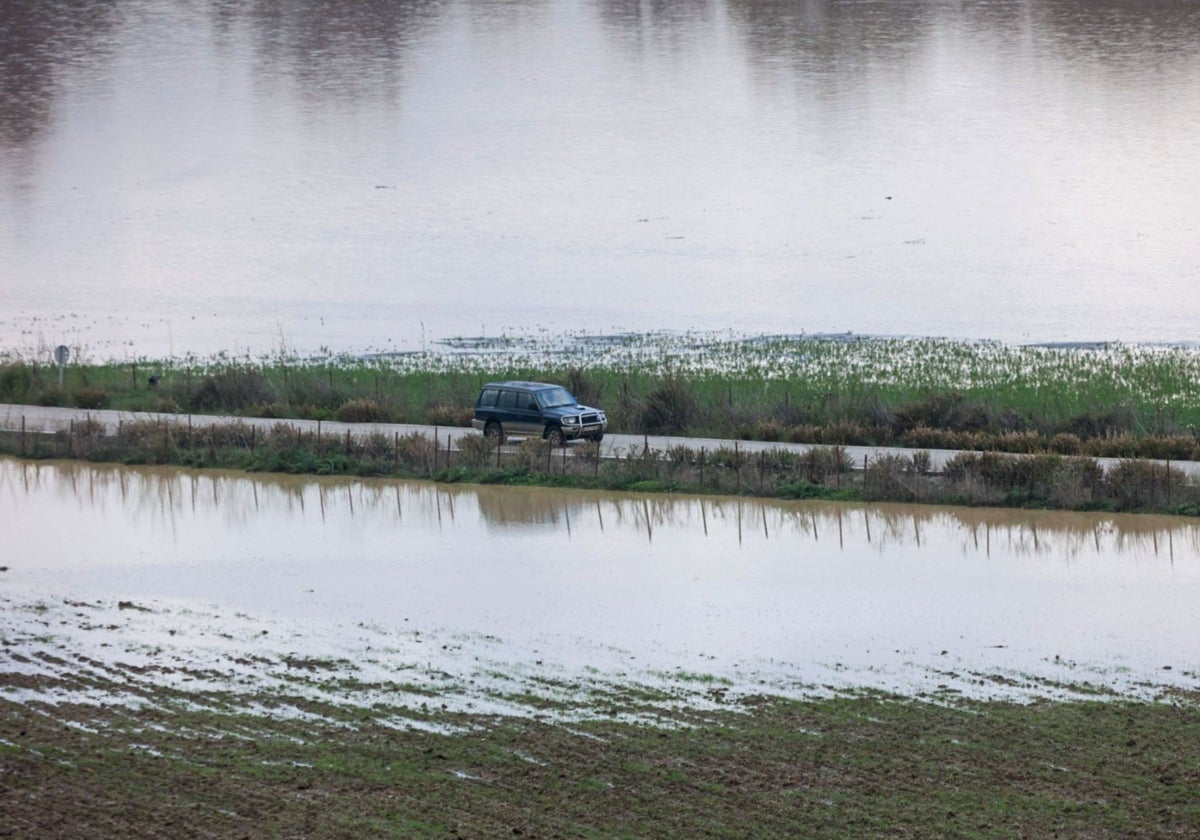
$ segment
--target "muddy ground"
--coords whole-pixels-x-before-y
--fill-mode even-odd
[[[348,717],[329,707],[308,706],[309,720],[279,712],[286,698],[258,697],[259,710],[192,711],[181,698],[143,709],[0,701],[0,833],[15,837],[864,837],[1179,837],[1194,836],[1200,821],[1200,716],[1194,707],[1100,703],[946,706],[872,696],[804,702],[746,698],[736,709],[700,715],[682,709],[659,725],[622,723],[604,716],[572,726],[526,718],[430,714],[443,732],[387,724],[385,712]]]

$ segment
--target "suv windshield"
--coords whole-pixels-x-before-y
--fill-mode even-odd
[[[570,406],[575,406],[577,402],[573,396],[564,388],[556,388],[537,392],[537,400],[541,407],[545,409]]]

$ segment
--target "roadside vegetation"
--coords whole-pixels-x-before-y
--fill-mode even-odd
[[[152,360],[70,365],[60,387],[57,367],[43,359],[9,359],[0,366],[0,402],[166,412],[469,426],[471,406],[482,382],[493,379],[529,379],[563,383],[582,401],[607,410],[611,431],[843,445],[856,444],[1169,460],[1200,459],[1200,350],[1118,345],[1054,348],[940,340],[788,338],[720,339],[710,336],[619,336],[576,339],[457,341],[434,352],[364,358],[339,356]]]
[[[280,420],[267,429],[244,422],[193,425],[181,419],[122,422],[113,434],[96,420],[73,421],[68,429],[49,434],[14,431],[0,432],[0,453],[30,458],[72,458],[130,464],[160,464],[298,474],[378,476],[487,484],[548,485],[621,491],[738,494],[794,499],[809,498],[1169,513],[1200,516],[1200,484],[1167,462],[1127,459],[1103,464],[1092,458],[1051,454],[1024,456],[1001,453],[960,452],[934,473],[928,451],[884,455],[856,462],[839,446],[745,452],[736,442],[713,449],[676,444],[661,452],[641,445],[602,459],[599,444],[587,442],[557,448],[540,439],[529,439],[514,447],[499,447],[483,434],[461,437],[455,449],[441,432],[354,435],[347,426],[305,428]]]

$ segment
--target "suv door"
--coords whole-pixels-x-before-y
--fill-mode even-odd
[[[528,391],[515,391],[515,404],[512,410],[514,431],[527,435],[541,435],[543,428],[540,408],[538,406],[535,394]]]

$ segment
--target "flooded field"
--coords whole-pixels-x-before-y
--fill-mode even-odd
[[[60,343],[107,358],[224,352],[416,350],[429,339],[528,330],[711,329],[940,335],[1013,341],[1188,341],[1195,337],[1195,219],[1199,216],[1200,12],[1195,3],[857,2],[760,0],[359,3],[214,2],[210,0],[47,0],[4,4],[0,38],[0,346],[44,353]]]
[[[130,702],[142,701],[138,683],[253,693],[282,686],[327,694],[336,686],[344,702],[369,704],[384,691],[390,701],[498,711],[518,711],[531,695],[554,697],[568,708],[578,693],[640,684],[692,702],[760,692],[802,697],[865,686],[916,696],[1037,697],[1133,695],[1154,698],[1197,686],[1200,663],[1192,638],[1200,587],[1200,528],[1188,519],[634,495],[228,474],[0,459],[0,527],[5,535],[0,663],[6,696],[17,700],[46,689],[13,675],[65,677],[52,691],[87,701],[89,673],[127,676]]]

